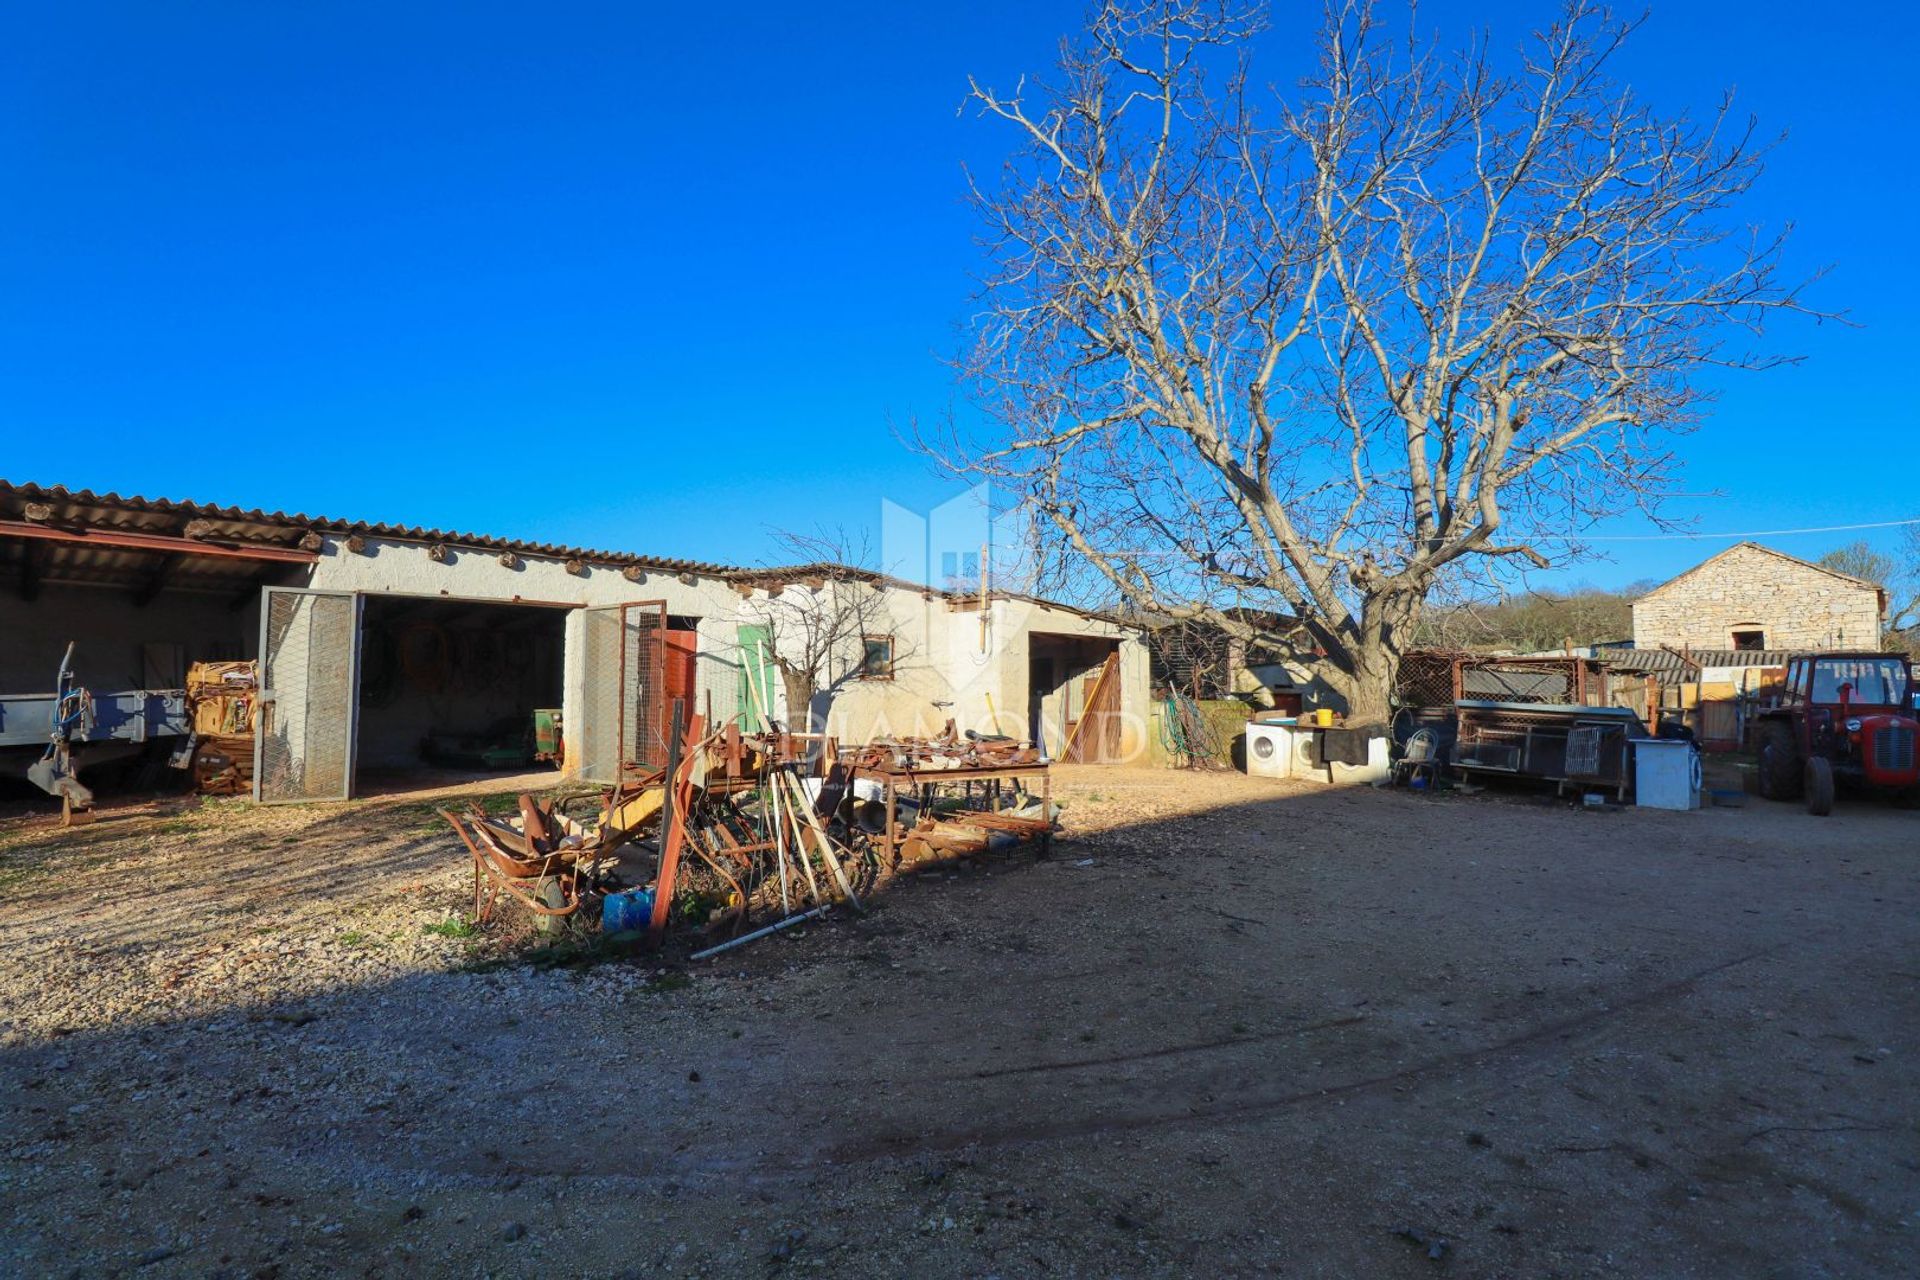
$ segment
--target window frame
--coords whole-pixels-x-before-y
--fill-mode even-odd
[[[862,657],[858,678],[862,680],[891,681],[895,678],[895,638],[893,634],[862,634]],[[883,672],[875,672],[869,660],[869,646],[877,643],[885,645],[885,667]]]

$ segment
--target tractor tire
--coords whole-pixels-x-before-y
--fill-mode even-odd
[[[1807,761],[1805,771],[1805,801],[1807,812],[1815,816],[1828,816],[1832,811],[1835,793],[1835,786],[1831,763],[1823,757],[1812,757]]]
[[[1803,772],[1793,732],[1789,726],[1779,723],[1769,723],[1765,727],[1761,746],[1758,773],[1758,791],[1763,798],[1780,801],[1789,801],[1799,798],[1802,792]]]

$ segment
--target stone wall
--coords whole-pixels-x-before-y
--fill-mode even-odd
[[[1776,650],[1878,647],[1881,621],[1877,590],[1750,544],[1740,544],[1644,596],[1632,605],[1635,646],[1642,648],[1675,647],[1722,649],[1733,647],[1732,632],[1757,629],[1764,633],[1764,648]]]

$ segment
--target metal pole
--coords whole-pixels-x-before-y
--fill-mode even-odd
[[[698,961],[738,947],[747,943],[813,918],[823,916],[832,909],[829,903],[788,917],[718,945],[692,954],[688,959]]]

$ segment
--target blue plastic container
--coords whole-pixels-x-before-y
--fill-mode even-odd
[[[650,924],[654,900],[654,890],[651,886],[606,896],[603,900],[602,915],[602,930],[608,934],[645,930]]]

